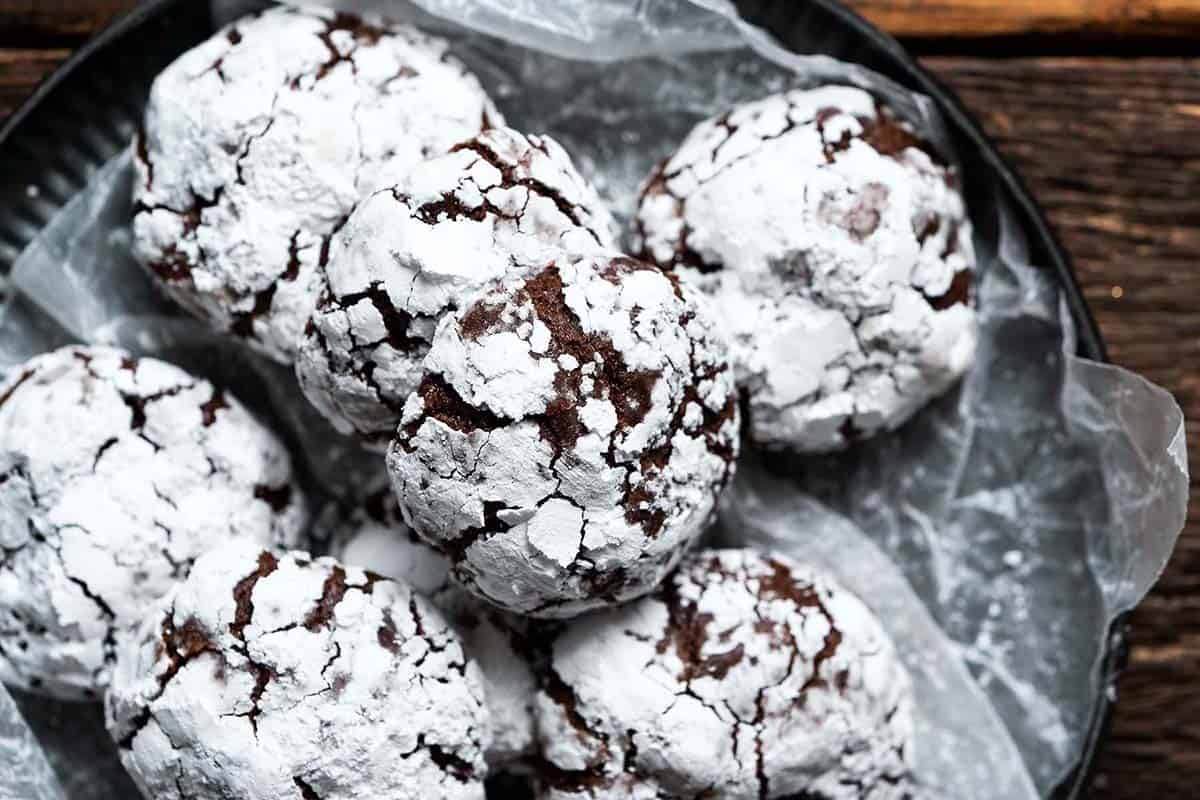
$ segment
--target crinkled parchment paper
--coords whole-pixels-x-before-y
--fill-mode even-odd
[[[1139,601],[1164,566],[1185,518],[1187,470],[1181,411],[1167,393],[1125,370],[1077,358],[1060,291],[1051,274],[1030,264],[1021,238],[999,201],[973,214],[998,214],[998,241],[978,241],[983,334],[978,364],[962,385],[899,432],[838,456],[762,465],[748,463],[724,505],[721,534],[728,541],[781,550],[829,568],[883,617],[916,675],[923,733],[916,757],[919,775],[933,796],[1011,799],[1045,794],[1067,774],[1079,757],[1100,685],[1100,664],[1113,619]],[[328,0],[343,10],[378,9],[452,38],[455,52],[481,77],[514,127],[555,135],[627,220],[640,179],[697,121],[737,103],[787,87],[832,81],[852,83],[874,91],[943,147],[946,140],[931,104],[858,66],[790,54],[738,19],[724,0]],[[304,403],[291,376],[229,341],[212,336],[161,301],[128,255],[129,163],[125,155],[106,165],[17,261],[11,280],[18,292],[0,316],[0,370],[69,339],[112,342],[174,360],[224,381],[290,441],[313,487],[339,491],[379,465],[331,432]],[[101,763],[75,757],[77,774],[66,775],[71,797],[113,797],[118,784]],[[261,4],[242,0],[214,0],[215,18],[224,21]],[[41,736],[46,703],[23,705]]]
[[[61,800],[66,797],[50,765],[13,700],[4,687],[0,685],[0,800]]]

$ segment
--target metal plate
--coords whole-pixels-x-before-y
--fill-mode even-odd
[[[88,42],[61,66],[0,129],[0,274],[6,273],[21,251],[62,205],[84,186],[90,173],[125,146],[137,128],[152,79],[179,54],[210,36],[215,29],[207,4],[190,0],[147,0]],[[1104,344],[1079,287],[1069,259],[1028,190],[956,97],[891,38],[833,0],[736,0],[743,14],[797,52],[815,52],[810,43],[820,42],[819,52],[866,66],[932,98],[940,108],[961,157],[968,203],[977,210],[997,187],[1011,203],[1030,246],[1032,261],[1052,273],[1062,288],[1077,330],[1079,355],[1096,360],[1107,360]],[[1114,623],[1104,664],[1101,691],[1096,700],[1085,752],[1075,773],[1052,795],[1057,800],[1083,797],[1087,774],[1110,719],[1116,678],[1127,657],[1123,618]]]

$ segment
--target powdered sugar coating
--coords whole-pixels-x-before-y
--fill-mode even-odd
[[[135,253],[171,297],[219,331],[245,336],[263,352],[289,364],[316,297],[320,263],[329,238],[361,196],[405,171],[420,159],[445,152],[451,145],[502,120],[474,77],[447,53],[447,43],[409,28],[320,9],[302,10],[283,6],[239,20],[180,57],[154,81],[143,129],[135,144]]]
[[[739,383],[748,396],[751,437],[768,448],[826,452],[898,426],[957,381],[973,362],[977,336],[969,289],[974,260],[970,226],[954,172],[867,93],[846,86],[780,93],[739,107],[697,126],[646,184],[636,220],[646,255],[712,294],[730,337]]]
[[[338,429],[384,449],[394,435],[405,400],[420,380],[421,365],[440,317],[468,301],[479,290],[504,276],[544,263],[548,248],[583,254],[614,245],[616,224],[593,188],[579,175],[566,152],[549,136],[526,136],[510,129],[493,129],[456,146],[449,154],[418,165],[401,182],[364,200],[332,242],[325,284],[300,350],[296,371],[306,395]]]
[[[538,733],[546,766],[541,775],[544,799],[715,797],[752,800],[799,797],[848,800],[908,797],[905,752],[913,737],[911,682],[880,625],[861,602],[824,578],[783,557],[738,550],[696,552],[654,594],[620,608],[578,620],[553,643],[544,688],[537,700]]]
[[[449,556],[456,580],[502,609],[541,617],[566,617],[633,598],[651,590],[707,525],[718,494],[732,474],[737,449],[738,409],[725,351],[696,295],[655,267],[620,255],[557,259],[524,280],[494,288],[439,325],[420,386],[406,404],[402,426],[387,458],[403,516],[419,535]]]
[[[139,627],[137,635],[124,640],[106,704],[107,721],[123,762],[148,799],[173,800],[196,797],[265,800],[380,798],[484,798],[486,721],[479,667],[464,656],[459,639],[437,609],[406,586],[327,558],[312,560],[302,552],[279,554],[238,542],[200,558],[190,576]]]
[[[533,752],[533,699],[536,683],[525,653],[523,620],[486,605],[456,585],[449,576],[450,565],[446,557],[418,538],[404,522],[389,484],[384,486],[332,528],[331,555],[346,564],[358,566],[405,583],[431,600],[442,611],[461,636],[466,653],[480,665],[484,681],[491,739],[486,755],[490,769],[502,768]]]
[[[308,520],[304,500],[292,482],[291,465],[285,447],[231,396],[167,363],[108,348],[69,347],[33,358],[0,387],[0,669],[4,683],[64,698],[98,697],[108,682],[117,634],[185,575],[198,555],[236,535],[261,545],[296,545]]]

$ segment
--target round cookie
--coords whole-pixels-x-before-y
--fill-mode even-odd
[[[729,338],[740,387],[748,398],[748,428],[754,441],[769,449],[802,452],[832,451],[901,425],[920,408],[949,389],[973,363],[977,340],[976,317],[969,298],[974,260],[970,226],[954,170],[866,92],[845,86],[791,91],[746,104],[699,124],[646,182],[636,219],[644,254],[712,295]]]
[[[124,764],[146,796],[161,800],[202,797],[268,800],[379,798],[482,798],[487,721],[478,667],[464,655],[459,639],[434,606],[406,586],[327,558],[312,560],[302,552],[279,554],[239,542],[217,550],[198,560],[190,576],[123,642],[106,703],[107,723]]]
[[[539,773],[543,800],[711,797],[754,800],[812,797],[824,800],[880,800],[910,797],[905,753],[913,738],[910,680],[879,623],[857,598],[786,558],[738,550],[695,552],[651,595],[617,609],[578,620],[553,642],[537,702],[537,729],[545,763]]]
[[[448,555],[457,581],[500,608],[537,617],[567,617],[627,600],[651,590],[707,526],[720,491],[733,473],[739,422],[735,389],[722,345],[695,294],[652,265],[622,256],[559,258],[521,280],[491,288],[467,307],[442,320],[426,362],[426,376],[406,404],[402,425],[387,460],[404,518],[420,536]]]
[[[583,254],[612,246],[616,240],[616,224],[593,188],[579,175],[565,151],[553,139],[497,128],[455,146],[449,154],[417,165],[397,186],[366,197],[333,240],[323,290],[299,351],[296,372],[306,396],[339,429],[383,450],[394,435],[406,399],[420,381],[421,365],[440,317],[471,299],[475,292],[506,275],[543,264],[548,248]]]
[[[363,504],[331,526],[331,555],[346,565],[358,566],[405,583],[434,602],[461,635],[466,653],[479,664],[483,677],[491,738],[485,757],[492,770],[507,767],[533,753],[533,698],[536,685],[526,654],[525,621],[486,605],[456,585],[450,578],[447,558],[414,535],[403,520],[389,484],[369,494]]]
[[[233,23],[171,64],[153,83],[143,129],[135,141],[134,253],[169,296],[220,331],[246,337],[260,350],[283,363],[290,363],[318,292],[317,278],[332,234],[361,197],[427,157],[444,153],[450,146],[502,120],[476,79],[447,52],[447,43],[408,27],[322,10],[280,6]]]
[[[0,388],[0,677],[7,684],[67,699],[97,698],[108,683],[117,632],[132,623],[177,580],[184,577],[199,554],[237,535],[259,546],[298,544],[308,519],[304,502],[293,482],[289,457],[283,445],[229,395],[167,363],[105,347],[69,347],[32,358]]]

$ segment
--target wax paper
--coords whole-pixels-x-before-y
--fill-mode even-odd
[[[877,608],[908,655],[927,708],[921,719],[944,722],[919,750],[919,776],[934,795],[1015,798],[1046,794],[1076,766],[1101,691],[1100,663],[1113,619],[1139,601],[1165,565],[1185,517],[1188,474],[1181,412],[1169,394],[1123,369],[1078,359],[1061,292],[1051,273],[1032,263],[1000,197],[971,209],[981,231],[998,231],[994,239],[979,238],[982,339],[978,363],[960,387],[932,405],[904,429],[842,455],[749,465],[725,504],[722,534],[751,545],[781,548],[829,567]],[[624,220],[629,218],[640,179],[702,118],[782,88],[831,81],[852,83],[878,94],[943,149],[947,140],[931,102],[855,65],[791,54],[737,18],[722,0],[331,0],[340,9],[377,8],[450,37],[454,52],[479,75],[513,126],[558,137]],[[0,323],[0,368],[64,338],[117,342],[214,371],[293,444],[312,492],[338,491],[356,481],[327,452],[356,463],[363,456],[317,421],[289,375],[210,335],[159,299],[128,255],[129,161],[124,156],[107,164],[18,260],[11,279],[17,291]],[[225,21],[261,3],[215,0],[214,18]]]
[[[50,764],[14,701],[4,687],[0,685],[0,800],[63,800],[66,796]]]
[[[59,778],[60,794],[46,796],[68,800],[137,800],[139,794],[118,760],[116,746],[105,730],[102,707],[98,704],[55,702],[36,695],[13,691],[13,698],[35,735],[45,754],[42,758]],[[0,771],[0,800],[5,800],[5,772]],[[16,793],[13,800],[41,800],[38,796]],[[4,743],[0,741],[0,761],[7,760],[9,752]]]

